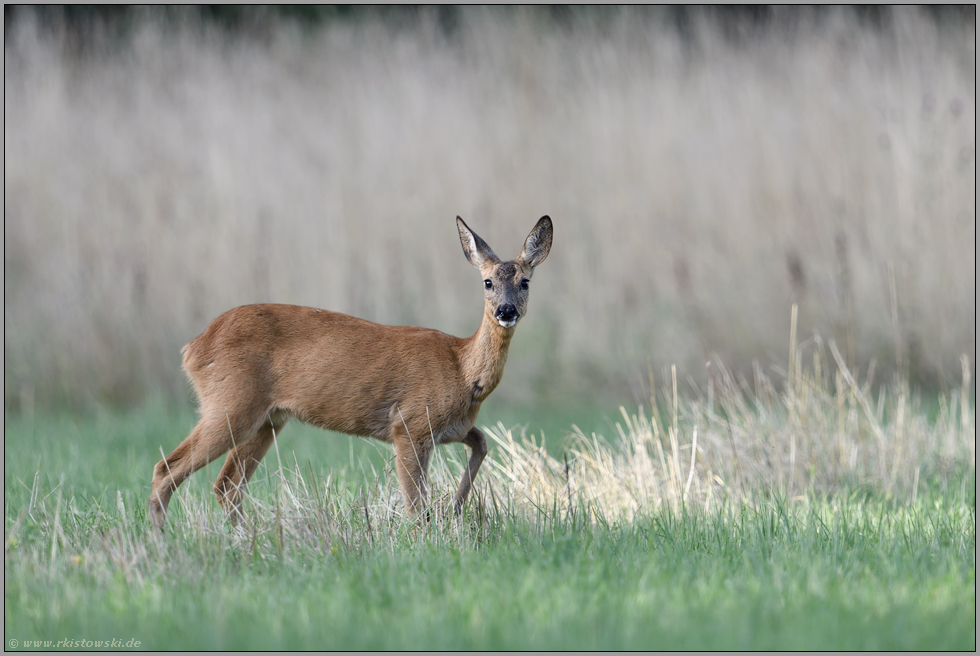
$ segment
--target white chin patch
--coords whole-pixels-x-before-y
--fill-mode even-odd
[[[507,328],[508,327],[512,327],[516,324],[516,320],[503,321],[498,319],[498,323],[503,327]]]

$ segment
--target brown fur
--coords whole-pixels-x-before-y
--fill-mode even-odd
[[[272,304],[241,306],[221,315],[183,349],[183,364],[199,398],[201,418],[188,437],[155,466],[148,509],[154,527],[162,529],[171,495],[192,473],[230,450],[213,489],[233,520],[241,515],[241,491],[289,417],[331,430],[393,443],[397,474],[406,506],[413,514],[425,508],[426,471],[435,444],[460,442],[470,447],[471,455],[454,498],[454,510],[460,511],[487,451],[485,435],[474,426],[481,404],[500,382],[514,326],[504,326],[495,316],[504,305],[524,317],[532,269],[546,259],[552,242],[552,222],[543,216],[529,236],[518,259],[501,263],[488,246],[457,217],[463,252],[485,279],[485,310],[479,330],[469,338],[457,338],[432,329],[381,325],[343,314],[313,308]]]

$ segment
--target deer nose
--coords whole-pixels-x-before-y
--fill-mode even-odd
[[[503,322],[508,322],[515,321],[519,318],[519,314],[515,306],[511,304],[506,304],[498,307],[495,314],[495,318]]]

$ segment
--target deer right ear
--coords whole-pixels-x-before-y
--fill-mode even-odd
[[[467,259],[471,264],[479,269],[487,262],[495,262],[500,260],[485,242],[477,234],[470,230],[463,220],[458,216],[456,220],[463,252]]]
[[[538,222],[532,230],[527,239],[518,260],[533,268],[545,260],[549,253],[551,248],[553,236],[553,227],[552,222],[549,216],[545,215]]]

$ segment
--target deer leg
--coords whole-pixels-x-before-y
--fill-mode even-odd
[[[230,418],[223,413],[205,413],[192,431],[178,447],[155,465],[148,504],[151,521],[155,529],[162,530],[166,519],[167,510],[172,494],[190,475],[219,457],[239,442],[245,443],[254,435],[258,421],[251,418]]]
[[[427,495],[427,470],[433,446],[430,440],[421,442],[412,438],[403,422],[397,422],[392,429],[392,441],[394,445],[396,469],[406,508],[413,515],[417,515],[425,508]]]
[[[285,420],[275,424],[270,418],[259,428],[254,437],[244,444],[240,444],[231,450],[214,485],[215,494],[233,524],[243,517],[242,508],[242,493],[248,481],[274,442],[276,436],[285,424]]]
[[[466,501],[474,479],[488,451],[485,435],[477,427],[472,427],[461,441],[471,449],[471,455],[465,470],[462,475],[460,483],[453,502],[454,511],[458,515]]]

